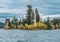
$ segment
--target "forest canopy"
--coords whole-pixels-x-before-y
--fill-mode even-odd
[[[26,16],[26,18],[23,18],[19,20],[14,16],[11,22],[9,18],[7,18],[5,19],[5,23],[4,28],[7,29],[16,29],[29,30],[38,30],[42,29],[46,30],[59,29],[60,27],[60,18],[53,18],[51,21],[49,17],[46,19],[48,20],[42,21],[40,15],[38,11],[38,7],[37,9],[36,7],[34,11],[31,5],[27,5],[28,10],[27,8],[26,13],[27,11]]]

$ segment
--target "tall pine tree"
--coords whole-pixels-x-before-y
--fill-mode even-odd
[[[35,10],[36,18],[36,22],[39,22],[40,18],[37,7]]]
[[[32,10],[32,6],[31,5],[27,5],[28,8],[26,16],[26,20],[28,24],[31,24],[32,22],[32,13],[33,15]]]

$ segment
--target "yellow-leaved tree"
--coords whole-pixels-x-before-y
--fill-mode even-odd
[[[37,28],[38,27],[38,23],[35,21],[33,25],[34,28]]]
[[[9,29],[10,28],[8,20],[7,22],[4,27],[6,28],[4,29]]]
[[[16,25],[13,25],[13,28],[16,29]]]
[[[47,29],[47,25],[43,23],[39,23],[39,29]]]
[[[20,29],[23,29],[24,28],[23,24],[21,24],[17,26],[19,30]]]

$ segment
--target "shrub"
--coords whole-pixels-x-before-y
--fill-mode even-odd
[[[39,23],[39,29],[47,29],[47,25],[43,23]]]
[[[20,29],[23,29],[25,27],[21,24],[17,26],[19,30]]]

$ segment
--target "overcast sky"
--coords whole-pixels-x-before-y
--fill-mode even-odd
[[[8,17],[12,18],[10,17],[13,17],[13,15],[18,16],[16,17],[20,17],[20,13],[21,15],[21,17],[25,15],[27,7],[26,6],[30,4],[31,6],[32,4],[33,9],[38,8],[39,12],[39,14],[43,17],[41,18],[49,17],[47,16],[52,17],[60,17],[60,0],[0,0],[0,21],[4,21],[4,18]],[[11,14],[11,15],[10,16],[10,14]],[[18,15],[16,15],[16,14],[17,14]],[[4,16],[4,17],[3,18],[3,16]]]

